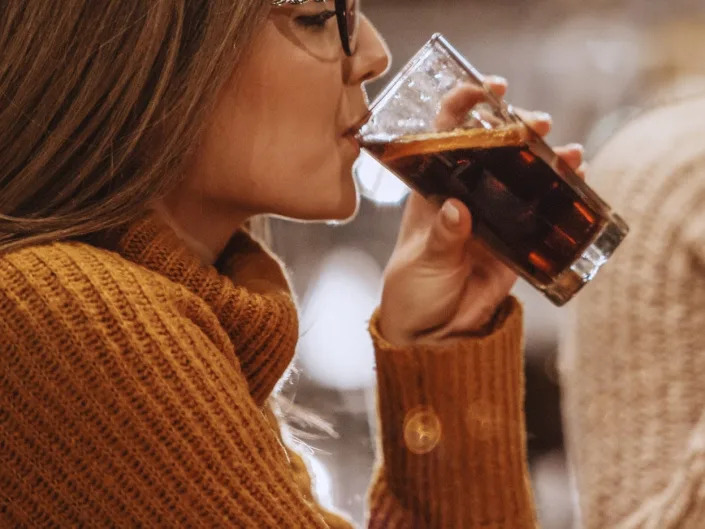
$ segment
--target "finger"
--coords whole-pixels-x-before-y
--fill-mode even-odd
[[[459,305],[457,313],[452,324],[448,326],[448,330],[455,334],[459,334],[477,330],[489,322],[501,302],[508,296],[518,277],[512,270],[499,261],[494,267],[488,269],[484,269],[482,274],[473,271],[466,285],[465,295]]]
[[[498,76],[486,76],[484,82],[484,86],[465,82],[459,84],[445,94],[441,100],[441,106],[456,114],[465,114],[477,104],[487,99],[485,91],[485,87],[489,88],[493,94],[500,98],[504,96],[507,90],[507,80]]]
[[[476,326],[482,318],[483,308],[496,307],[509,293],[518,278],[517,274],[498,257],[490,251],[488,247],[477,239],[470,239],[468,246],[468,252],[472,258],[473,267],[466,286],[466,292],[458,308],[458,315],[452,326],[454,332],[466,332]],[[477,299],[477,296],[482,296],[486,303],[473,303],[473,297]]]
[[[504,77],[493,75],[489,75],[484,77],[484,83],[498,98],[503,98],[507,91],[508,86],[508,82]]]
[[[412,190],[409,194],[401,221],[398,239],[401,242],[408,240],[414,234],[426,229],[430,226],[438,212],[440,206],[427,199],[417,192]]]
[[[575,170],[575,174],[581,178],[581,179],[586,180],[587,177],[588,165],[585,161]]]
[[[439,269],[447,268],[456,269],[458,265],[467,260],[467,254],[466,243],[470,235],[472,222],[470,212],[464,204],[456,199],[448,199],[444,203],[433,222],[426,243],[424,255],[427,264],[431,264],[434,268]]]
[[[514,110],[524,122],[535,132],[542,137],[547,135],[552,130],[552,119],[549,113],[538,111],[529,111],[519,108],[515,108]]]
[[[468,112],[477,104],[487,99],[487,95],[484,87],[469,83],[461,83],[452,89],[443,96],[440,103],[440,110],[436,118],[435,123],[436,130],[451,130],[459,126],[466,121]],[[506,93],[507,87],[507,81],[501,77],[495,76],[487,76],[485,79],[485,85],[497,96],[501,98]]]
[[[468,246],[473,259],[474,266],[471,280],[481,284],[494,282],[501,286],[507,286],[511,287],[517,279],[517,274],[489,249],[487,245],[476,239],[472,239]]]
[[[479,102],[486,96],[484,91],[480,86],[464,83],[455,87],[443,96],[440,103],[440,109],[435,121],[436,130],[442,131],[454,129],[463,123],[466,119],[468,112]]]
[[[575,143],[563,146],[554,148],[554,152],[572,169],[575,171],[583,164],[584,158],[584,149],[582,145]]]

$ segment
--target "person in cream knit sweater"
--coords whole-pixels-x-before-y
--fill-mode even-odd
[[[705,94],[666,105],[642,114],[610,140],[591,165],[590,181],[624,216],[632,231],[603,272],[574,300],[572,319],[564,338],[561,362],[564,409],[570,459],[574,469],[582,519],[580,529],[700,529],[705,527],[705,124]]]

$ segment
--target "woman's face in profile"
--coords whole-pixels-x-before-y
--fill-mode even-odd
[[[273,13],[254,38],[251,52],[232,75],[220,96],[202,142],[187,171],[187,178],[178,192],[202,201],[204,208],[213,207],[252,214],[271,213],[299,219],[344,219],[354,214],[357,204],[357,195],[352,174],[352,167],[360,149],[348,132],[367,112],[367,102],[361,83],[379,76],[388,68],[389,60],[387,49],[377,32],[364,16],[360,20],[357,51],[349,58],[342,52],[335,16],[326,17],[325,10],[332,10],[332,1],[271,9]],[[330,45],[335,45],[335,53],[330,53]]]

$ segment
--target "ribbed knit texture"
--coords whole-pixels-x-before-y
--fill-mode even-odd
[[[383,459],[389,470],[383,481],[400,507],[414,522],[413,527],[455,529],[478,527],[489,529],[509,528],[524,529],[536,527],[526,462],[523,402],[523,361],[520,355],[522,335],[520,309],[515,299],[509,299],[503,307],[498,327],[492,335],[483,339],[458,341],[453,345],[399,349],[387,343],[372,326],[372,335],[375,342],[379,393],[379,412],[383,443]],[[437,416],[440,439],[432,451],[421,454],[409,449],[409,423],[419,412]],[[401,527],[385,517],[387,510],[381,509],[371,525],[376,528]]]
[[[0,527],[129,527],[350,528],[348,521],[315,505],[303,460],[283,445],[275,419],[266,401],[292,358],[298,331],[296,313],[284,274],[276,260],[243,232],[234,237],[214,267],[203,265],[155,215],[149,214],[128,227],[87,243],[67,242],[22,249],[0,258]],[[511,299],[491,335],[481,338],[467,338],[448,346],[397,350],[384,343],[372,326],[377,348],[382,441],[385,459],[371,492],[370,527],[533,529],[533,515],[526,475],[521,400],[521,310]],[[443,433],[426,454],[409,454],[403,440],[419,417],[414,411],[421,403]]]
[[[582,529],[703,529],[705,520],[705,99],[677,103],[639,117],[614,138],[592,164],[590,182],[629,223],[632,232],[594,281],[572,302],[573,320],[564,339],[561,366],[569,450],[576,476],[582,514]]]

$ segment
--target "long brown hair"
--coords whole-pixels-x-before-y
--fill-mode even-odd
[[[128,222],[143,211],[149,201],[169,191],[181,176],[180,168],[197,143],[205,121],[222,86],[247,51],[253,35],[266,16],[269,0],[0,0],[0,251],[60,239],[77,238]]]

